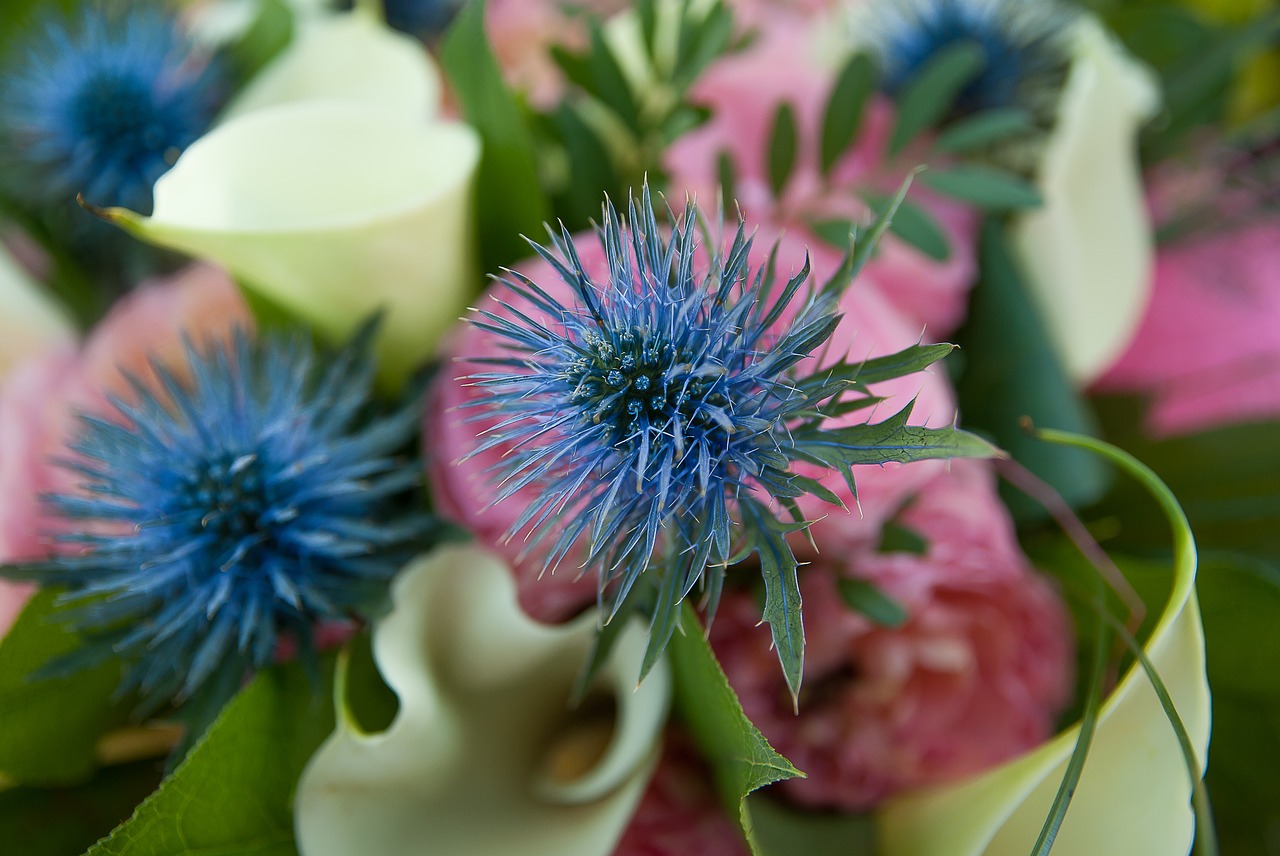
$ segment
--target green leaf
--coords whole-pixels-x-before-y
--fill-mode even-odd
[[[896,552],[922,556],[928,553],[929,541],[913,529],[891,520],[882,527],[880,541],[877,547],[877,553],[891,553]]]
[[[293,856],[296,852],[293,829],[292,796],[303,767],[334,726],[331,681],[333,658],[325,658],[325,687],[312,685],[296,663],[262,672],[227,707],[172,775],[137,809],[132,818],[90,851],[88,856],[171,856],[195,852],[210,854],[254,854],[258,856]]]
[[[591,49],[586,59],[591,73],[591,84],[588,88],[590,92],[612,110],[634,134],[639,135],[643,132],[641,124],[639,105],[623,70],[605,38],[599,23],[592,21],[589,26]]]
[[[838,581],[839,592],[847,606],[881,626],[891,628],[901,627],[909,619],[909,613],[899,602],[887,595],[872,583],[862,579],[845,577]]]
[[[225,54],[238,80],[247,81],[255,75],[289,44],[294,34],[294,20],[292,11],[284,0],[261,0],[256,6],[256,14],[252,22],[240,39],[226,49]]]
[[[46,13],[52,7],[67,12],[75,9],[79,4],[77,0],[5,0],[0,5],[0,57],[10,50],[22,50],[23,36],[34,34],[34,24],[39,20],[39,15]]]
[[[775,198],[780,198],[795,165],[798,142],[798,135],[794,111],[790,104],[783,102],[778,108],[775,114],[770,136],[767,167],[771,186]]]
[[[669,649],[675,686],[675,703],[678,711],[711,768],[720,794],[727,803],[736,807],[738,820],[754,853],[762,853],[754,840],[752,806],[746,798],[754,791],[775,782],[803,775],[787,759],[776,753],[746,716],[705,637],[705,633],[691,605],[686,603],[682,610],[681,631],[673,636]]]
[[[492,272],[527,255],[528,249],[520,235],[537,235],[550,212],[538,182],[535,151],[531,133],[523,119],[520,105],[506,85],[484,31],[485,0],[466,3],[442,43],[440,58],[468,123],[481,135],[484,148],[477,179],[476,198],[481,254],[485,270]]]
[[[711,62],[725,52],[729,46],[733,33],[733,19],[731,10],[724,2],[716,2],[706,11],[696,10],[693,4],[686,4],[680,21],[681,33],[679,40],[680,47],[675,68],[671,76],[672,85],[679,92],[685,91],[700,75]]]
[[[926,345],[914,345],[896,353],[869,359],[857,365],[855,379],[866,386],[911,375],[924,370],[947,356],[956,349],[954,345],[943,343]]]
[[[717,155],[717,179],[722,192],[722,197],[727,209],[737,201],[737,187],[736,170],[731,156],[728,151],[722,150]]]
[[[1023,420],[1030,419],[1035,425],[1087,434],[1097,432],[1093,416],[1068,380],[1025,283],[1010,254],[1001,224],[989,220],[983,228],[980,246],[981,277],[971,299],[969,317],[959,338],[966,361],[957,389],[967,428],[986,432],[1017,461],[1057,490],[1070,505],[1079,507],[1100,498],[1110,478],[1103,464],[1085,452],[1036,442],[1027,435]],[[1044,517],[1044,510],[1019,493],[1005,490],[1004,497],[1017,516],[1027,519]]]
[[[1038,190],[1031,184],[1015,174],[995,167],[976,165],[959,165],[944,171],[926,171],[921,178],[922,182],[938,192],[992,211],[1013,210],[1039,206],[1042,200]]]
[[[47,589],[36,594],[0,644],[0,772],[16,782],[45,785],[68,783],[86,779],[97,765],[94,749],[103,734],[127,721],[127,704],[112,699],[121,677],[119,663],[106,663],[64,678],[29,680],[31,674],[54,658],[77,649],[80,637],[55,621],[57,591]]]
[[[976,113],[952,124],[938,136],[933,147],[940,151],[951,153],[962,153],[972,151],[1033,129],[1031,116],[1025,110],[1010,108],[999,108]]]
[[[876,852],[874,819],[868,814],[850,814],[817,811],[809,807],[799,808],[770,799],[766,792],[753,795],[748,800],[757,840],[757,852],[765,856],[793,856],[798,853],[807,856],[855,856],[859,854],[872,854]]]
[[[827,174],[840,156],[849,146],[855,137],[861,124],[867,100],[875,87],[875,70],[873,62],[868,54],[860,52],[850,57],[838,74],[824,112],[821,134],[820,164],[823,173]]]
[[[936,54],[906,83],[897,99],[897,119],[889,144],[889,154],[897,154],[921,132],[936,125],[950,109],[957,95],[985,66],[985,55],[980,45],[973,41],[965,40],[957,42]]]
[[[775,650],[794,703],[798,704],[798,698],[803,677],[804,635],[797,571],[798,563],[785,537],[790,533],[808,528],[803,524],[784,524],[778,521],[769,510],[756,501],[745,497],[739,500],[743,518],[744,538],[758,557],[765,588],[763,620],[770,625]]]
[[[949,243],[942,229],[926,210],[904,199],[898,206],[890,225],[890,231],[899,238],[915,247],[927,256],[938,261],[945,261],[950,255]],[[873,211],[880,212],[890,203],[891,197],[880,195],[868,195],[864,198]]]
[[[849,236],[848,250],[840,266],[822,287],[822,293],[842,293],[858,275],[870,259],[883,235],[891,226],[893,217],[905,198],[915,174],[913,171],[903,182],[899,190],[866,230],[855,228]]]

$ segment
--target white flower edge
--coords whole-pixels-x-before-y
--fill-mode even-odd
[[[108,209],[103,215],[145,241],[216,262],[231,271],[242,283],[304,320],[332,342],[347,338],[374,310],[387,309],[375,347],[381,381],[395,388],[432,354],[440,336],[462,312],[477,283],[472,216],[472,180],[479,161],[480,140],[464,123],[428,122],[374,106],[319,99],[275,107],[231,119],[194,143],[156,184],[154,214],[148,218],[124,209]]]
[[[1094,16],[1082,14],[1071,32],[1073,61],[1062,95],[1056,127],[1046,145],[1037,180],[1044,204],[1015,218],[1010,225],[1011,240],[1069,376],[1082,387],[1103,373],[1125,348],[1140,321],[1148,299],[1154,250],[1151,227],[1144,205],[1136,133],[1158,108],[1159,92],[1151,71],[1128,56]]]
[[[436,852],[462,856],[514,853],[530,856],[609,856],[630,819],[656,764],[670,699],[671,680],[667,664],[662,662],[636,687],[646,640],[638,625],[624,629],[596,687],[616,703],[616,726],[598,763],[572,781],[555,781],[540,772],[553,736],[565,737],[568,691],[594,640],[597,617],[593,614],[564,626],[539,625],[520,612],[510,571],[493,555],[470,546],[442,548],[408,565],[393,585],[394,610],[374,629],[374,660],[401,703],[396,719],[384,733],[364,734],[339,704],[339,727],[310,761],[300,780],[295,812],[297,838],[302,856],[345,856],[359,851],[391,856]]]
[[[64,308],[23,271],[0,243],[0,306],[4,307],[0,320],[0,380],[18,362],[54,344],[73,341],[74,329]]]
[[[1190,804],[1192,786],[1182,751],[1146,672],[1136,663],[1104,702],[1083,772],[1053,848],[1054,856],[1091,856],[1114,853],[1129,856],[1187,856],[1193,841],[1194,817]],[[1079,734],[1078,724],[1034,751],[978,777],[956,785],[908,795],[888,803],[878,814],[880,856],[1023,856],[1032,849],[1060,783]],[[1202,625],[1195,591],[1196,551],[1184,518],[1171,521],[1175,529],[1174,581],[1167,605],[1144,648],[1178,711],[1203,770],[1209,742],[1211,714]],[[1156,493],[1167,509],[1177,503],[1161,484]],[[1152,486],[1155,477],[1146,471],[1142,479]]]
[[[284,104],[320,99],[335,99],[382,107],[412,118],[431,118],[438,112],[441,89],[440,76],[424,48],[414,40],[390,29],[368,10],[357,8],[353,12],[320,16],[300,16],[295,20],[296,32],[290,44],[251,80],[226,109],[223,120]]]

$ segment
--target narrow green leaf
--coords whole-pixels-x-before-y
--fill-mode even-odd
[[[777,107],[770,135],[767,167],[771,186],[775,198],[781,197],[783,190],[789,179],[795,165],[798,142],[798,135],[794,111],[790,104],[785,102]]]
[[[91,850],[87,856],[169,856],[190,852],[294,856],[292,796],[303,767],[334,726],[331,686],[313,687],[296,663],[262,672],[227,707],[179,767],[136,811],[131,819]],[[327,679],[332,673],[333,658],[325,658]]]
[[[669,649],[675,686],[675,704],[678,712],[711,768],[720,794],[727,803],[737,807],[738,820],[754,853],[760,853],[755,840],[751,810],[747,798],[753,791],[775,782],[803,775],[787,759],[776,753],[746,716],[705,637],[705,632],[691,605],[686,603],[682,610],[680,631],[673,636]]]
[[[928,171],[921,178],[922,183],[941,193],[992,211],[1012,210],[1039,206],[1043,202],[1039,191],[1031,184],[1014,173],[994,167],[977,165],[959,165],[944,171]]]
[[[440,58],[468,123],[481,135],[484,149],[477,177],[476,212],[484,269],[492,272],[527,255],[528,249],[520,236],[537,234],[550,212],[538,181],[533,137],[523,119],[520,104],[507,87],[484,32],[485,1],[481,0],[465,3],[441,45]]]
[[[858,230],[851,236],[849,248],[840,266],[822,288],[822,293],[842,293],[861,271],[870,259],[883,235],[890,227],[894,215],[905,198],[915,173],[913,172],[905,180],[895,195],[866,230]]]
[[[900,239],[915,247],[930,258],[939,261],[945,261],[950,256],[950,246],[944,232],[931,215],[922,208],[904,199],[899,205],[890,223],[890,231]],[[890,203],[891,197],[879,195],[866,195],[865,200],[873,211],[879,212]]]
[[[810,224],[810,229],[818,238],[834,248],[843,251],[848,251],[852,242],[852,235],[857,227],[852,220],[845,218],[838,218],[815,221]]]
[[[909,617],[909,613],[904,606],[870,582],[862,579],[845,577],[838,581],[839,593],[849,608],[863,615],[876,624],[890,628],[898,628],[905,624]]]
[[[949,355],[955,349],[954,345],[943,343],[924,345],[914,345],[896,353],[869,359],[858,365],[855,377],[861,384],[870,385],[915,374],[928,368]]]
[[[591,46],[587,59],[592,75],[592,86],[590,91],[615,113],[633,133],[639,136],[643,131],[638,103],[629,83],[612,49],[606,40],[600,25],[593,21],[589,27]]]
[[[238,79],[242,81],[249,80],[289,44],[294,34],[294,23],[293,12],[284,0],[261,0],[256,6],[256,14],[251,25],[239,40],[226,49],[225,54]]]
[[[955,428],[928,428],[908,424],[912,406],[908,406],[880,423],[861,424],[832,429],[801,427],[793,432],[793,450],[811,462],[837,469],[851,466],[895,462],[903,463],[933,459],[1003,457],[1004,453],[980,437]]]
[[[875,70],[873,62],[868,54],[860,52],[850,57],[838,74],[824,112],[821,134],[820,164],[823,174],[829,173],[835,162],[848,147],[856,136],[862,120],[867,100],[875,87]]]
[[[726,208],[733,206],[737,201],[737,185],[736,170],[729,151],[721,150],[717,157],[717,179],[722,191],[722,196]]]
[[[675,561],[669,561],[663,564],[662,578],[650,617],[649,635],[648,642],[640,670],[640,680],[644,679],[661,658],[679,622],[683,565]],[[611,623],[618,622],[618,616],[614,614]]]
[[[709,9],[695,13],[691,12],[692,4],[688,4],[681,18],[682,36],[680,42],[682,46],[672,78],[672,83],[676,90],[682,92],[688,88],[714,59],[723,54],[728,47],[733,33],[733,19],[731,10],[722,2],[715,2]],[[690,37],[684,38],[682,33],[691,33]]]
[[[913,529],[893,521],[889,521],[882,527],[880,541],[876,551],[883,553],[897,552],[923,556],[927,553],[929,546],[929,541]]]
[[[30,681],[31,674],[54,658],[75,651],[80,642],[79,637],[56,621],[56,591],[47,589],[36,594],[0,644],[0,773],[16,782],[43,785],[70,783],[88,778],[96,765],[94,748],[105,733],[127,721],[128,703],[112,699],[121,677],[119,663],[102,664],[68,677]]]
[[[961,153],[972,151],[1028,131],[1033,127],[1030,115],[1024,110],[1012,108],[998,108],[974,114],[954,123],[939,135],[933,147],[942,152]]]
[[[745,498],[740,502],[744,518],[743,525],[759,559],[765,588],[764,621],[769,624],[777,656],[794,702],[798,699],[803,676],[804,634],[797,571],[798,564],[786,538],[787,533],[801,527],[796,524],[785,525],[776,520],[770,511],[756,501]]]
[[[889,154],[897,154],[920,133],[933,126],[946,115],[958,94],[982,69],[985,63],[984,50],[975,42],[967,40],[954,43],[929,60],[903,88],[897,100],[897,120],[889,142]]]

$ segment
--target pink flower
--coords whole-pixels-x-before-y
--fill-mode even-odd
[[[670,732],[665,743],[662,759],[614,853],[618,856],[747,856],[748,850],[740,832],[718,799],[709,772],[686,737],[678,732]]]
[[[775,748],[809,775],[778,786],[788,797],[807,805],[862,811],[903,790],[949,781],[986,769],[1035,746],[1050,735],[1055,716],[1070,696],[1073,653],[1069,616],[1049,585],[1032,571],[1018,549],[1007,514],[996,497],[989,467],[979,461],[954,461],[952,472],[932,481],[898,519],[930,542],[926,555],[849,550],[819,541],[826,554],[801,572],[807,642],[805,679],[796,716],[767,636],[759,630],[760,604],[746,592],[727,593],[711,632],[712,643],[746,711]],[[837,586],[841,579],[868,580],[909,610],[908,622],[896,629],[878,626],[846,606]]]
[[[183,335],[199,346],[229,334],[235,325],[249,326],[250,316],[231,280],[220,270],[207,266],[192,266],[170,280],[144,284],[118,304],[78,349],[72,345],[59,346],[20,364],[0,382],[0,562],[37,560],[49,556],[55,521],[47,519],[39,496],[47,492],[69,492],[75,490],[75,475],[51,462],[66,455],[67,444],[77,431],[77,414],[106,411],[108,395],[130,396],[126,372],[148,383],[156,382],[151,359],[169,367],[179,365],[184,354]],[[34,587],[0,582],[0,636],[6,633]]]
[[[438,512],[472,532],[480,541],[507,559],[515,572],[521,606],[532,616],[547,623],[564,620],[595,600],[596,580],[569,560],[553,571],[543,572],[545,553],[523,532],[507,537],[528,503],[519,500],[540,489],[532,484],[502,503],[493,504],[492,468],[503,460],[503,450],[495,448],[469,458],[495,420],[474,418],[479,411],[462,407],[482,393],[460,379],[485,369],[467,361],[506,353],[499,337],[471,324],[464,324],[445,348],[446,364],[432,386],[424,414],[424,457]],[[849,512],[807,496],[799,501],[803,512],[817,520],[816,534],[835,526],[843,533],[856,532],[873,544],[881,526],[909,496],[946,467],[942,461],[929,461],[912,464],[859,468],[855,473],[859,489],[857,502],[838,474],[827,474],[823,483],[843,498]],[[846,317],[826,348],[798,370],[801,374],[839,359],[857,360],[896,351],[917,343],[920,332],[900,317],[877,292],[853,286],[843,301]],[[955,406],[948,382],[939,371],[877,385],[875,392],[890,398],[875,413],[880,419],[916,400],[913,424],[947,425],[955,419]],[[571,306],[573,295],[548,264],[538,258],[516,268],[557,299]],[[587,273],[600,282],[608,275],[605,255],[593,235],[581,235],[575,242]],[[779,279],[801,268],[805,251],[791,235],[782,236],[778,251]],[[815,282],[821,282],[838,267],[839,253],[821,249],[814,258]],[[498,301],[511,301],[512,295],[498,284],[482,297],[481,307],[501,316],[510,314]],[[755,263],[763,263],[770,238],[758,235]],[[547,320],[531,307],[517,301],[515,308],[540,320]],[[840,420],[850,424],[868,419],[868,411],[860,411]]]
[[[1146,315],[1128,349],[1097,385],[1099,391],[1140,392],[1150,396],[1149,426],[1156,435],[1189,433],[1228,423],[1280,417],[1280,219],[1273,217],[1227,231],[1200,235],[1157,252],[1152,296]]]
[[[719,156],[727,152],[736,170],[736,198],[750,221],[795,234],[814,254],[831,249],[814,233],[813,224],[829,220],[864,221],[869,214],[864,195],[891,196],[919,161],[907,154],[890,161],[886,148],[893,117],[887,101],[869,103],[857,138],[836,162],[829,176],[820,174],[819,145],[822,115],[835,79],[832,71],[818,66],[813,59],[817,37],[811,19],[797,16],[773,20],[752,50],[725,58],[712,66],[693,88],[692,101],[711,107],[714,115],[705,125],[679,139],[669,148],[665,162],[674,192],[689,191],[708,204],[717,198]],[[970,208],[932,194],[916,183],[909,200],[930,214],[942,229],[950,253],[944,261],[935,261],[892,235],[887,235],[862,275],[860,286],[876,290],[934,342],[956,330],[965,315],[968,291],[976,275],[974,248],[978,218]],[[799,142],[795,169],[780,198],[775,198],[768,177],[768,156],[775,115],[782,104],[789,104],[795,113]]]

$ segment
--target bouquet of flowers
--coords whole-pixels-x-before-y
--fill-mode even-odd
[[[151,856],[185,853],[631,856],[826,853],[912,856],[1280,854],[1280,750],[1278,482],[1280,466],[1280,8],[1265,0],[725,0],[146,0],[5,0],[0,22],[0,827],[15,853]]]

